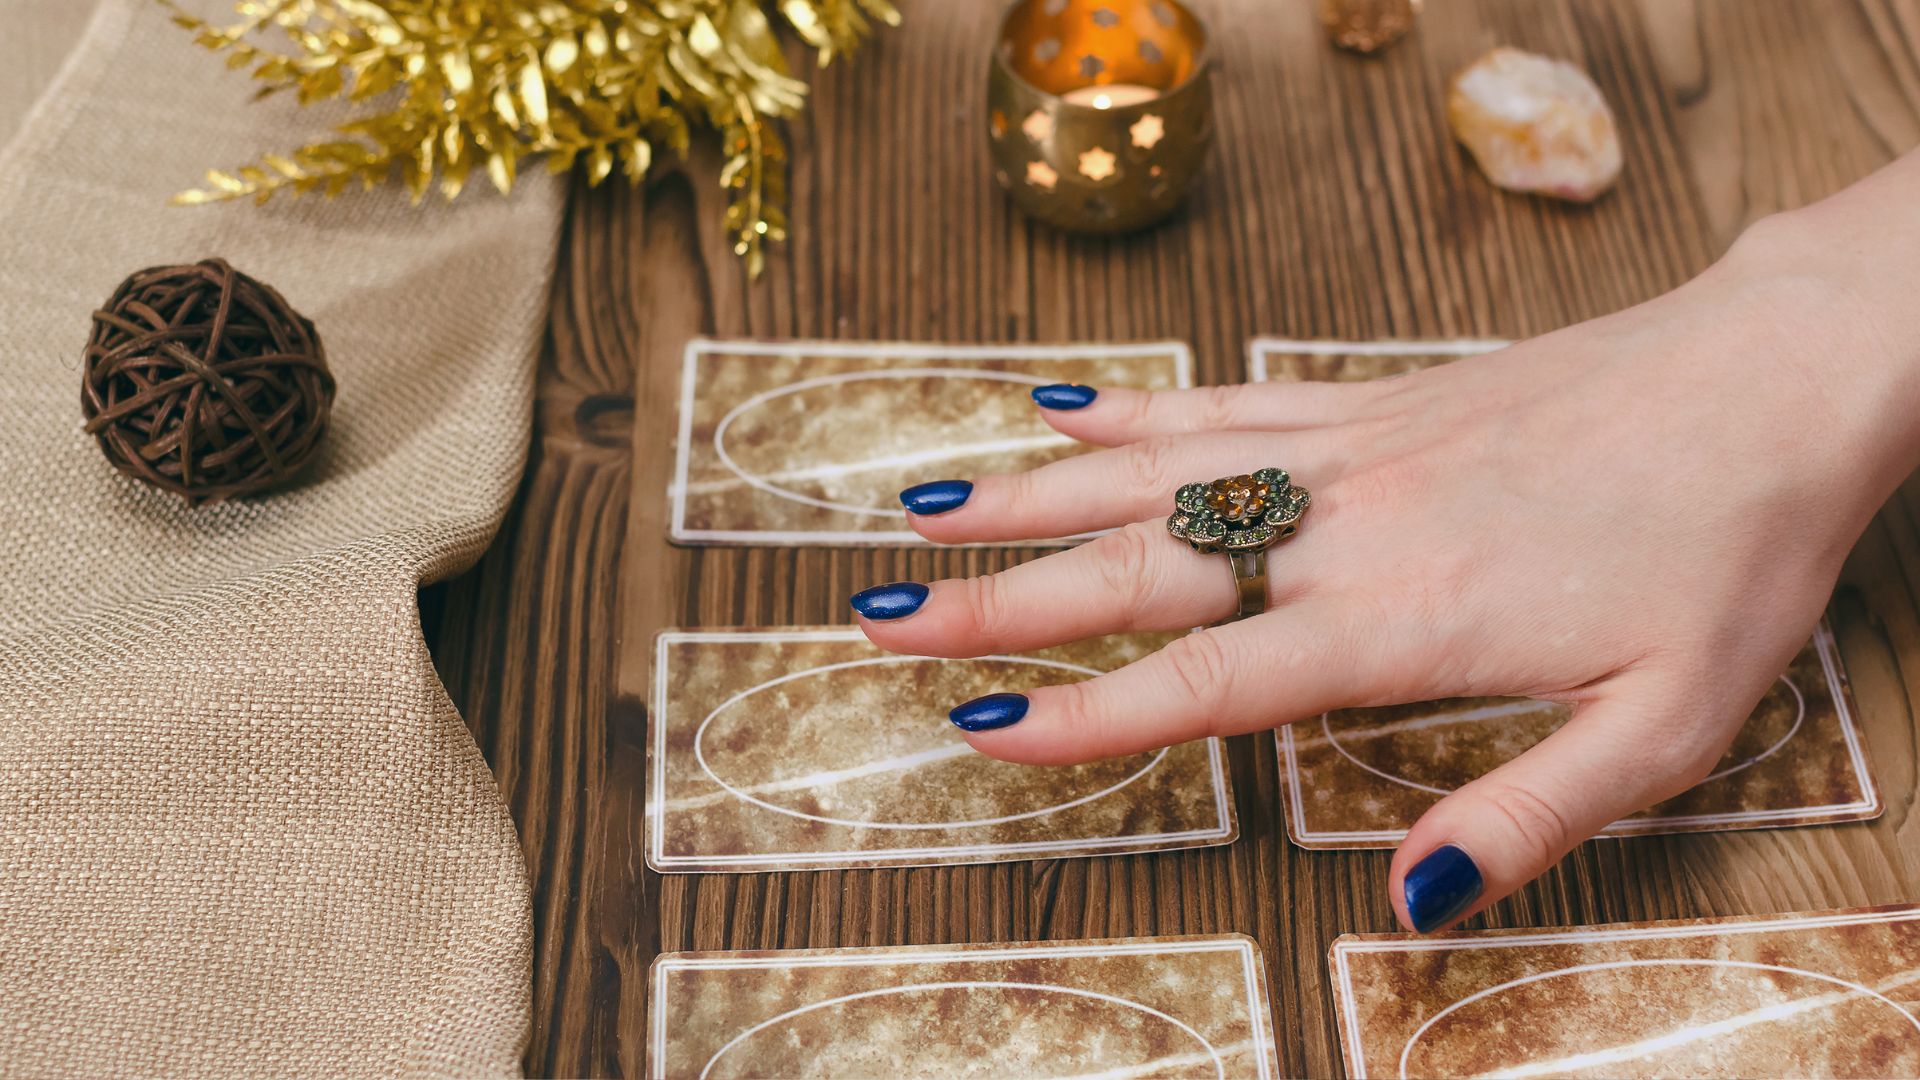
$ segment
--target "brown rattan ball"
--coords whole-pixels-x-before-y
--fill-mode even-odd
[[[86,425],[116,469],[198,504],[265,491],[287,481],[310,459],[326,431],[335,388],[316,329],[273,289],[216,258],[194,264],[151,268],[128,277],[94,318],[85,352],[83,398]]]

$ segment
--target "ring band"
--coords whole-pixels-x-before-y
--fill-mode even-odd
[[[1267,605],[1266,551],[1229,553],[1230,569],[1235,580],[1237,596],[1237,610],[1235,615],[1224,621],[1236,621],[1264,611]]]
[[[1250,474],[1225,477],[1206,483],[1189,483],[1175,492],[1173,513],[1166,519],[1169,532],[1202,554],[1225,553],[1236,585],[1236,613],[1224,621],[1235,621],[1267,610],[1266,551],[1276,543],[1293,535],[1311,500],[1309,491],[1293,486],[1285,470],[1265,467]]]

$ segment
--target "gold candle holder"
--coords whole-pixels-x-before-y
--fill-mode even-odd
[[[1025,213],[1066,230],[1107,233],[1137,229],[1162,219],[1183,201],[1211,140],[1212,124],[1206,30],[1190,10],[1175,0],[1016,0],[1005,14],[989,72],[988,102],[989,138],[996,178]]]

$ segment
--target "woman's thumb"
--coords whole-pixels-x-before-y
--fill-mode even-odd
[[[1577,844],[1623,817],[1680,793],[1705,777],[1726,747],[1709,744],[1725,724],[1669,723],[1671,712],[1650,710],[1646,702],[1611,697],[1580,705],[1568,723],[1528,752],[1448,795],[1418,821],[1396,853],[1390,876],[1394,906],[1403,924],[1421,934],[1443,929],[1469,916],[1549,869]]]

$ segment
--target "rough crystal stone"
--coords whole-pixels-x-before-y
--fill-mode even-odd
[[[1460,72],[1453,81],[1447,108],[1452,129],[1493,183],[1508,190],[1538,193],[1576,201],[1591,201],[1609,188],[1620,173],[1622,157],[1615,119],[1599,89],[1583,71],[1565,62],[1509,48],[1496,48]]]

